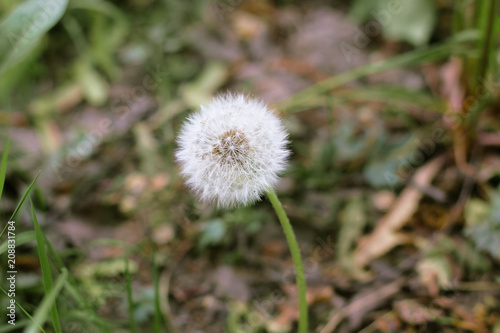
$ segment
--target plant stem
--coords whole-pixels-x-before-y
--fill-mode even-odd
[[[489,0],[487,10],[486,22],[483,23],[483,35],[480,41],[481,45],[481,57],[478,66],[478,77],[483,79],[486,75],[487,69],[490,62],[490,53],[492,33],[493,28],[494,24],[495,14],[495,6],[496,0]]]
[[[297,288],[298,288],[299,306],[299,314],[298,333],[307,333],[308,325],[308,307],[306,297],[306,281],[299,247],[292,227],[284,209],[274,190],[271,187],[266,193],[276,213],[281,224],[287,240],[292,257],[293,262],[295,267]]]
[[[129,317],[130,332],[135,333],[136,331],[135,319],[134,314],[134,307],[132,291],[132,286],[129,265],[129,259],[127,255],[124,259],[125,259],[125,272],[126,286],[127,298]]]

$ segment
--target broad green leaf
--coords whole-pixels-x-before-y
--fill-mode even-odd
[[[437,21],[436,8],[433,0],[420,0],[418,1],[402,1],[400,8],[398,13],[392,14],[386,23],[380,22],[384,27],[383,30],[385,36],[389,39],[406,41],[415,46],[420,46],[425,44],[429,41]],[[383,10],[387,8],[389,2],[394,0],[387,0],[384,7],[378,9]]]
[[[219,244],[225,236],[226,232],[226,227],[224,223],[221,219],[216,219],[214,220],[208,221],[205,225],[204,229],[199,240],[198,247],[203,250],[206,246]]]
[[[335,146],[335,159],[340,162],[351,161],[362,158],[369,152],[369,149],[373,149],[372,145],[373,145],[372,141],[379,137],[384,135],[380,126],[373,126],[369,128],[360,136],[357,132],[357,127],[354,121],[350,119],[347,119],[341,123],[336,131],[333,143]]]
[[[187,84],[180,87],[181,94],[185,102],[191,107],[197,107],[201,104],[207,103],[212,97],[216,90],[220,88],[227,78],[228,73],[228,69],[226,65],[219,62],[211,62],[204,67],[204,69],[196,79]]]
[[[368,41],[382,33],[386,38],[401,41],[405,41],[415,46],[421,46],[428,42],[431,36],[437,21],[437,16],[436,7],[433,0],[407,1],[381,0],[365,1],[367,0],[357,0],[352,7],[350,16],[359,22],[367,22],[361,26],[361,31],[364,35],[366,40]]]
[[[75,64],[75,74],[76,78],[80,85],[84,96],[87,101],[92,105],[97,106],[102,106],[107,100],[109,87],[105,80],[94,67],[87,57],[83,57]]]
[[[473,198],[468,201],[465,208],[465,218],[467,227],[464,230],[464,234],[474,241],[476,247],[491,254],[494,258],[500,258],[500,189],[490,195],[489,202],[487,202]]]
[[[64,13],[68,4],[68,0],[29,0],[19,6],[5,19],[0,24],[0,61],[0,74],[25,58],[29,53],[39,42],[43,35],[49,31],[60,19]]]
[[[395,188],[403,184],[408,177],[434,153],[437,143],[431,140],[421,140],[426,137],[426,132],[416,132],[411,135],[401,138],[396,143],[383,142],[382,146],[374,150],[373,157],[363,171],[365,179],[374,187],[390,187]]]
[[[490,214],[490,208],[487,202],[474,198],[470,198],[465,206],[464,215],[467,226],[472,226],[479,225],[488,219],[488,217]]]

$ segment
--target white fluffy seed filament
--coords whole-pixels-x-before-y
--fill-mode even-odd
[[[233,129],[225,132],[217,138],[217,142],[213,145],[212,154],[220,163],[225,164],[235,164],[233,163],[243,164],[245,159],[248,157],[249,149],[249,144],[248,140],[242,131]]]

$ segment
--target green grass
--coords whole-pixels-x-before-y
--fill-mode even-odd
[[[366,76],[386,71],[397,68],[402,68],[416,66],[431,62],[444,60],[452,55],[462,55],[473,54],[477,51],[473,48],[470,44],[478,40],[477,32],[472,31],[467,31],[453,37],[449,41],[437,45],[424,47],[393,57],[376,62],[367,64],[326,79],[307,88],[295,94],[286,100],[276,106],[285,113],[299,112],[310,108],[309,100],[328,93],[332,90],[350,82],[357,80]]]
[[[125,264],[125,278],[126,284],[127,300],[128,304],[129,324],[129,328],[131,333],[135,333],[136,331],[136,327],[134,309],[134,305],[132,291],[132,287],[130,271],[129,266],[129,258],[125,256],[124,260]]]
[[[49,312],[52,319],[53,327],[56,332],[62,332],[59,321],[58,313],[53,311],[56,307],[56,300],[59,294],[67,281],[68,272],[65,270],[63,270],[57,280],[54,287],[49,289],[46,288],[46,294],[43,300],[37,308],[32,322],[25,331],[27,333],[34,333],[38,332],[40,326],[41,326],[46,322]]]
[[[26,231],[15,235],[17,236],[16,237],[16,246],[18,246],[26,244],[35,240],[36,240],[36,235],[35,231]],[[8,247],[8,243],[6,242],[2,244],[0,244],[0,255],[7,252]]]
[[[16,215],[31,191],[37,180],[41,172],[42,171],[39,171],[32,182],[25,191],[23,195],[17,205],[13,213],[8,221],[13,221]],[[3,235],[7,229],[8,224],[6,224],[4,228],[0,234],[0,240]],[[3,187],[3,182],[2,185]]]
[[[34,230],[19,232],[16,229],[16,247],[26,244],[33,241],[36,241],[42,276],[45,297],[37,307],[35,315],[31,316],[28,312],[16,298],[15,302],[16,306],[25,314],[29,321],[18,321],[16,317],[16,329],[26,326],[25,332],[46,332],[43,328],[45,322],[50,318],[55,333],[63,332],[61,326],[61,320],[58,312],[56,303],[62,289],[64,288],[72,298],[89,310],[89,306],[86,302],[80,291],[75,288],[76,283],[71,284],[68,278],[68,271],[60,257],[47,240],[40,227],[33,203],[30,198],[31,210],[31,216]],[[2,161],[0,167],[0,198],[5,182],[10,141],[5,147],[2,157]],[[28,196],[33,189],[41,171],[39,171],[20,199],[9,221],[13,221]],[[61,272],[54,287],[52,283],[52,274],[47,249],[48,249]],[[97,317],[94,321],[100,327],[102,332],[108,332],[105,321]],[[8,247],[8,242],[5,242],[0,245],[0,254],[6,253]],[[7,229],[7,223],[0,236],[0,239]],[[8,296],[7,291],[0,286],[1,291]],[[1,328],[1,332],[9,332],[8,328]]]
[[[32,201],[30,198],[32,216],[32,220],[36,235],[37,246],[43,280],[43,284],[47,300],[46,298],[41,304],[49,309],[50,309],[50,315],[55,332],[60,333],[62,332],[60,322],[56,301],[56,297],[66,281],[67,276],[67,272],[65,269],[62,276],[58,278],[58,283],[60,283],[60,288],[53,288],[52,282],[52,275],[46,248],[45,237],[42,232],[40,227]],[[43,310],[39,310],[41,314],[35,315],[35,319],[39,321],[43,324],[45,321],[43,314],[47,312],[45,308]],[[59,279],[64,276],[63,280]]]
[[[152,262],[154,290],[154,324],[153,328],[155,333],[158,332],[163,332],[162,328],[163,318],[164,318],[160,303],[160,296],[159,275],[159,271],[158,266],[156,260],[156,251],[155,244],[152,244],[153,249]],[[167,328],[166,331],[168,333],[169,331]]]
[[[15,303],[18,308],[29,318],[31,322],[35,323],[35,320],[24,308],[16,299]],[[0,287],[0,290],[10,299],[12,299],[4,289]],[[37,327],[40,331],[45,333],[45,330],[40,326],[42,325],[38,325]],[[17,325],[17,320],[16,322],[16,327]]]
[[[2,161],[0,167],[0,199],[1,199],[4,186],[5,182],[7,167],[7,160],[9,152],[10,146],[10,141],[7,141],[4,151],[2,155]],[[13,221],[14,218],[32,189],[35,184],[40,173],[39,171],[35,178],[26,190],[17,205],[9,221]],[[36,331],[40,331],[45,332],[41,326],[43,326],[33,318],[16,299],[15,301],[16,306],[32,321],[31,327]],[[18,246],[33,240],[34,232],[25,232],[19,234],[15,239],[19,241],[15,244]],[[0,245],[0,254],[6,252],[8,248],[8,241]],[[6,230],[9,224],[7,222],[0,236],[0,240]],[[8,299],[12,299],[4,289],[0,287],[0,290],[10,298]]]
[[[2,159],[0,167],[0,200],[1,200],[5,181],[7,166],[7,160],[9,152],[10,146],[10,140],[7,142],[2,155]]]

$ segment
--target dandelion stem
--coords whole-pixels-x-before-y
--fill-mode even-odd
[[[295,267],[297,288],[298,288],[299,306],[299,314],[298,333],[307,333],[308,325],[308,307],[306,297],[306,281],[299,247],[292,227],[284,209],[280,201],[275,192],[272,188],[269,188],[266,193],[276,213],[284,231],[292,257],[293,262]]]

